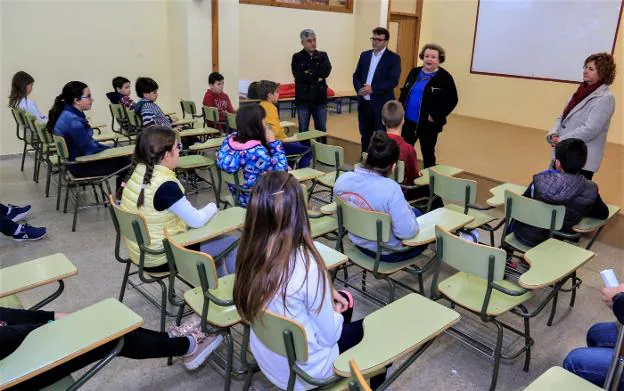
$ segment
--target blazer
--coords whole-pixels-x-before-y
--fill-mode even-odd
[[[381,107],[388,101],[394,99],[394,94],[393,90],[398,84],[401,72],[401,67],[400,56],[386,48],[376,68],[371,85],[373,92],[370,97],[371,104]],[[372,49],[361,53],[353,77],[353,84],[356,94],[366,82],[373,51]],[[365,99],[358,95],[358,102],[362,101]]]
[[[436,73],[427,84],[423,94],[420,110],[420,117],[425,122],[430,114],[434,122],[430,126],[440,132],[447,121],[446,118],[456,106],[458,102],[458,95],[454,80],[450,73],[444,69],[440,67]],[[404,86],[401,88],[399,100],[405,108],[411,91],[415,84],[422,67],[416,67],[411,70],[406,79]]]
[[[561,140],[572,138],[577,138],[582,140],[586,143],[588,151],[588,156],[584,169],[593,172],[597,171],[603,158],[607,135],[611,118],[615,109],[615,98],[609,89],[608,85],[602,85],[575,106],[562,121],[561,114],[557,119],[554,126],[547,134],[547,142],[552,143],[551,139],[553,135],[558,135]],[[554,149],[551,156],[554,160]]]

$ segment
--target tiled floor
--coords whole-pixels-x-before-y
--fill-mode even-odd
[[[32,204],[33,210],[28,220],[31,224],[47,226],[49,232],[48,237],[38,242],[17,243],[5,237],[0,237],[0,263],[3,267],[57,252],[64,252],[79,269],[79,275],[67,280],[65,293],[49,307],[64,311],[73,311],[106,298],[117,297],[123,269],[113,258],[114,232],[113,226],[105,207],[80,210],[77,232],[71,233],[71,213],[63,214],[55,210],[55,197],[43,198],[44,182],[32,183],[32,159],[28,157],[25,172],[19,172],[19,159],[0,160],[0,201],[4,203]],[[616,268],[622,277],[622,250],[598,243],[594,246],[597,256],[581,269],[579,275],[584,280],[574,308],[567,307],[568,294],[562,294],[554,326],[546,327],[548,310],[533,319],[531,325],[535,344],[532,351],[531,369],[528,373],[522,372],[523,358],[501,363],[498,390],[520,390],[552,365],[560,365],[567,352],[573,348],[584,344],[585,332],[592,323],[612,320],[610,310],[601,303],[599,289],[602,285],[598,272],[605,268]],[[489,386],[492,364],[489,359],[444,333],[395,383],[392,390],[485,390]],[[85,390],[222,390],[223,378],[208,364],[189,374],[179,363],[167,367],[165,360],[133,360],[118,357],[85,386]],[[126,295],[125,304],[144,317],[146,327],[156,329],[159,324],[156,310],[134,291],[130,290]],[[493,341],[493,332],[483,329],[476,317],[462,313],[463,317],[458,327],[466,331],[477,331],[484,340]],[[376,308],[357,294],[357,316],[363,316]],[[32,304],[51,288],[21,294],[22,300],[27,304]],[[212,199],[211,192],[205,192],[189,198],[198,207]],[[261,375],[256,375],[254,383],[261,389],[269,388]],[[385,288],[385,283],[373,283],[380,293]],[[517,339],[507,337],[504,343],[517,345]],[[517,319],[506,316],[513,325],[522,325]],[[243,382],[235,381],[232,390],[240,389]],[[406,276],[402,281],[413,284],[414,280]],[[528,306],[535,307],[536,298]]]

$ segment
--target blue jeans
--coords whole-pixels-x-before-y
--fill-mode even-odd
[[[321,103],[323,104],[313,105],[299,104],[297,107],[297,114],[298,118],[299,132],[304,132],[309,130],[310,117],[312,116],[314,120],[314,125],[316,130],[322,131],[326,132],[326,124],[327,118],[326,103]]]
[[[382,254],[379,261],[392,263],[395,262],[399,262],[407,260],[414,258],[422,253],[427,245],[420,246],[414,247],[407,251],[403,252],[399,252],[386,254]],[[365,254],[371,257],[376,257],[376,252],[359,246],[355,246]],[[412,210],[415,216],[418,217],[424,214],[418,209],[413,206]]]
[[[578,348],[571,351],[564,360],[563,367],[569,371],[600,387],[604,385],[613,354],[613,348],[616,342],[617,336],[617,328],[615,323],[599,323],[592,326],[587,333],[587,348]],[[620,382],[619,390],[624,390],[624,380]]]
[[[287,155],[298,155],[303,154],[296,168],[304,168],[309,166],[312,158],[312,154],[311,147],[307,146],[300,142],[290,142],[286,143],[283,143],[284,150]]]

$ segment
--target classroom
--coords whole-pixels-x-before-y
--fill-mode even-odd
[[[623,0],[506,1],[495,0],[0,0],[0,87],[6,102],[0,110],[0,331],[0,390],[143,390],[544,390],[624,390],[624,154]]]

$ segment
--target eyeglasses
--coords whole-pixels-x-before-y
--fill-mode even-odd
[[[382,38],[377,38],[371,37],[370,39],[371,41],[380,42],[386,41],[386,39]]]

